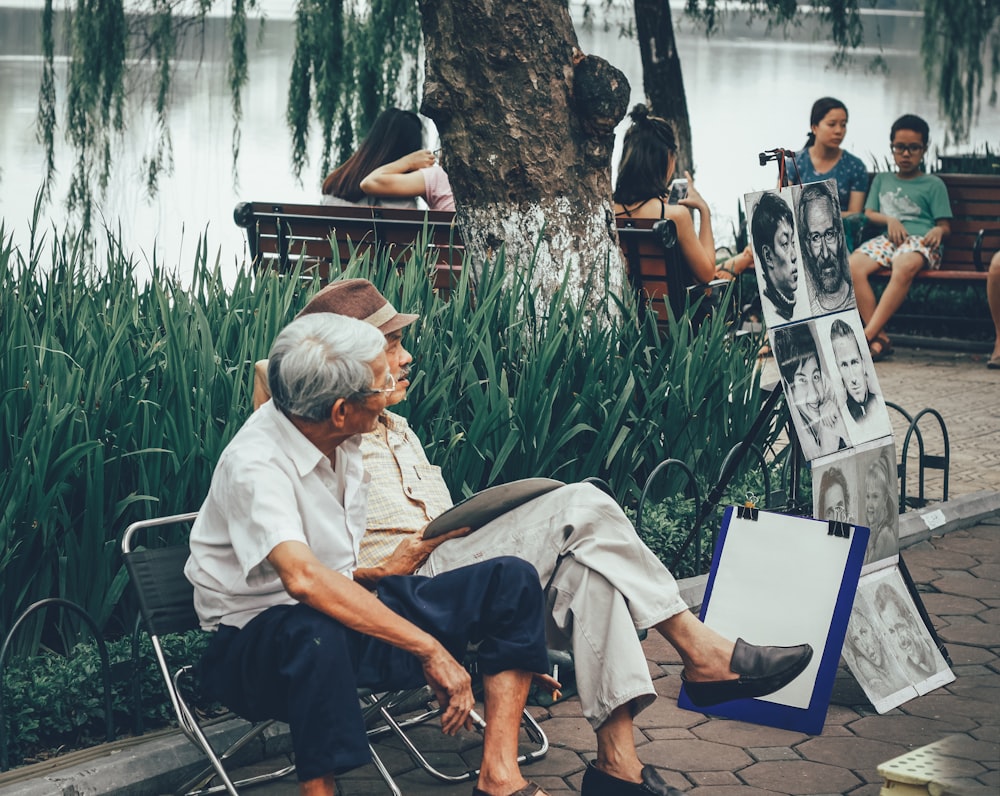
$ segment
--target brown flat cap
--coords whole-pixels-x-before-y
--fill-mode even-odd
[[[403,328],[417,320],[420,315],[399,313],[370,281],[359,278],[353,278],[334,282],[321,289],[306,305],[296,317],[316,313],[336,313],[364,321],[380,329],[385,335]]]

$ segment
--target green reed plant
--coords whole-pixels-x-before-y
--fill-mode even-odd
[[[108,233],[101,261],[76,236],[32,237],[25,252],[0,227],[0,313],[8,338],[0,356],[0,459],[4,467],[0,481],[0,628],[4,632],[30,603],[47,596],[61,596],[78,603],[103,626],[111,621],[127,581],[117,553],[117,538],[123,526],[134,519],[196,508],[204,496],[218,453],[249,413],[252,362],[263,355],[300,296],[298,280],[240,275],[230,288],[224,284],[218,264],[209,261],[204,241],[199,246],[190,287],[155,261],[144,269]],[[41,616],[18,640],[18,651],[33,649],[42,636]],[[76,631],[74,618],[51,619],[60,628]]]
[[[57,595],[82,605],[110,633],[130,627],[132,619],[116,542],[124,526],[135,519],[196,509],[205,495],[218,454],[251,411],[252,365],[319,285],[301,279],[300,273],[255,275],[249,268],[228,285],[201,240],[187,285],[158,261],[138,263],[110,232],[101,247],[87,247],[70,235],[32,233],[23,249],[0,226],[0,316],[9,339],[0,354],[0,628],[4,633],[30,602]],[[595,309],[580,310],[566,285],[545,305],[537,304],[530,288],[531,264],[512,266],[501,257],[481,269],[464,268],[447,301],[433,289],[421,242],[407,251],[354,256],[348,272],[369,275],[402,309],[422,314],[405,341],[417,358],[408,401],[402,406],[457,498],[495,483],[542,474],[570,481],[594,475],[608,479],[623,502],[634,501],[649,471],[666,456],[682,458],[700,473],[716,473],[726,452],[745,434],[760,405],[753,346],[734,340],[722,316],[707,322],[695,334],[685,317],[673,321],[665,337],[631,300],[608,295],[606,262],[600,263],[588,292],[605,298]],[[51,611],[23,630],[16,652],[32,652],[41,641],[67,649],[77,640],[76,619]],[[467,275],[482,271],[474,287]]]
[[[651,312],[642,318],[634,301],[612,297],[604,288],[607,263],[596,269],[596,287],[606,297],[596,310],[580,311],[565,284],[546,307],[537,306],[530,288],[531,265],[510,267],[502,256],[485,266],[473,290],[466,268],[446,301],[436,294],[416,268],[400,271],[373,263],[352,266],[349,274],[370,277],[404,310],[422,315],[403,340],[416,359],[406,402],[399,407],[424,442],[431,460],[440,465],[456,499],[489,485],[523,477],[543,475],[570,481],[596,475],[609,481],[621,500],[635,500],[650,470],[665,457],[678,456],[698,471],[716,474],[727,451],[745,435],[761,404],[754,342],[735,339],[725,317],[720,314],[694,332],[685,317],[671,321],[668,335],[660,334]]]

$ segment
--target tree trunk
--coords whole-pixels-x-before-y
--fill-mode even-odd
[[[629,86],[623,74],[602,59],[581,54],[565,0],[419,0],[426,52],[426,80],[421,111],[436,123],[443,145],[442,162],[450,176],[456,200],[458,222],[474,263],[493,258],[505,246],[507,267],[524,269],[534,256],[533,286],[540,301],[552,295],[569,271],[568,283],[575,298],[600,297],[586,287],[591,277],[602,290],[605,262],[611,262],[608,289],[621,295],[625,270],[618,248],[611,202],[610,163],[615,126],[627,109]]]
[[[677,174],[682,175],[684,170],[691,170],[693,166],[693,154],[689,115],[684,87],[680,60],[676,47],[669,3],[664,0],[634,0],[636,28],[643,68],[643,79],[644,91],[651,109],[655,114],[673,122],[677,136],[678,149],[677,160]]]

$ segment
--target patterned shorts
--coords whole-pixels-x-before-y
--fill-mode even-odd
[[[880,235],[860,245],[857,250],[871,257],[880,267],[891,268],[892,259],[898,254],[917,252],[924,256],[931,270],[936,270],[940,267],[941,259],[941,248],[932,249],[922,243],[922,236],[911,235],[901,244],[897,246],[890,241],[886,235]]]

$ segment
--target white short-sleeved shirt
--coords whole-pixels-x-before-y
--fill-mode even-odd
[[[295,603],[266,557],[278,544],[288,541],[303,541],[326,566],[350,577],[357,564],[359,542],[364,533],[369,478],[365,473],[357,436],[337,446],[334,466],[270,401],[251,416],[223,452],[214,472],[210,489],[190,534],[191,554],[184,571],[194,586],[196,610],[204,630],[214,630],[220,623],[240,628],[268,607]]]

